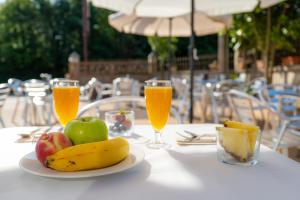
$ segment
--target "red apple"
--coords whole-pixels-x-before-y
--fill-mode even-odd
[[[35,150],[37,158],[41,164],[42,164],[45,166],[48,155],[49,156],[57,152],[58,151],[70,146],[72,146],[72,144],[68,137],[62,133],[58,132],[54,132],[52,133],[45,133],[41,135],[36,144]]]

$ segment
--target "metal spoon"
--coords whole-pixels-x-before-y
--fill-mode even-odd
[[[40,130],[41,130],[41,128],[37,128],[32,131],[28,133],[21,133],[17,134],[22,137],[20,138],[29,138],[33,136],[34,134]]]

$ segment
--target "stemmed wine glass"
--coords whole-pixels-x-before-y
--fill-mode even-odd
[[[64,128],[68,122],[76,118],[78,110],[79,104],[79,99],[80,93],[79,82],[76,80],[57,80],[53,82],[52,88],[53,94],[53,98],[56,114],[60,123]]]
[[[172,97],[172,90],[171,81],[167,80],[149,80],[145,82],[145,89],[144,89],[146,105],[147,115],[150,122],[154,130],[155,135],[154,136],[154,141],[147,145],[151,148],[167,148],[171,146],[164,142],[161,137],[162,131],[166,124],[168,119],[171,105]]]

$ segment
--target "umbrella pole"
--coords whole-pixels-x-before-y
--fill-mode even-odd
[[[83,58],[86,63],[88,60],[88,37],[89,33],[88,22],[88,4],[87,0],[82,0],[82,21],[83,27],[82,31],[83,43]]]
[[[191,0],[191,21],[191,32],[189,50],[189,60],[190,78],[190,97],[189,114],[189,122],[192,123],[193,121],[193,96],[194,78],[194,55],[193,57],[194,43],[195,34],[194,27],[194,0]]]
[[[171,74],[172,58],[172,54],[173,52],[171,46],[172,48],[172,18],[169,18],[169,35],[168,42],[169,50],[167,70],[167,79],[170,79],[171,78]]]

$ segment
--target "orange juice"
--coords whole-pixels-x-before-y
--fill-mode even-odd
[[[172,96],[172,87],[165,86],[157,87],[145,86],[145,94],[146,104],[147,114],[150,121],[155,131],[159,132],[165,125],[168,119],[171,104]]]
[[[65,87],[57,87],[53,88],[53,94],[55,109],[57,115],[61,124],[64,126],[70,121],[76,118],[78,110],[79,103],[79,99],[80,91],[79,87],[72,86],[69,86]]]

